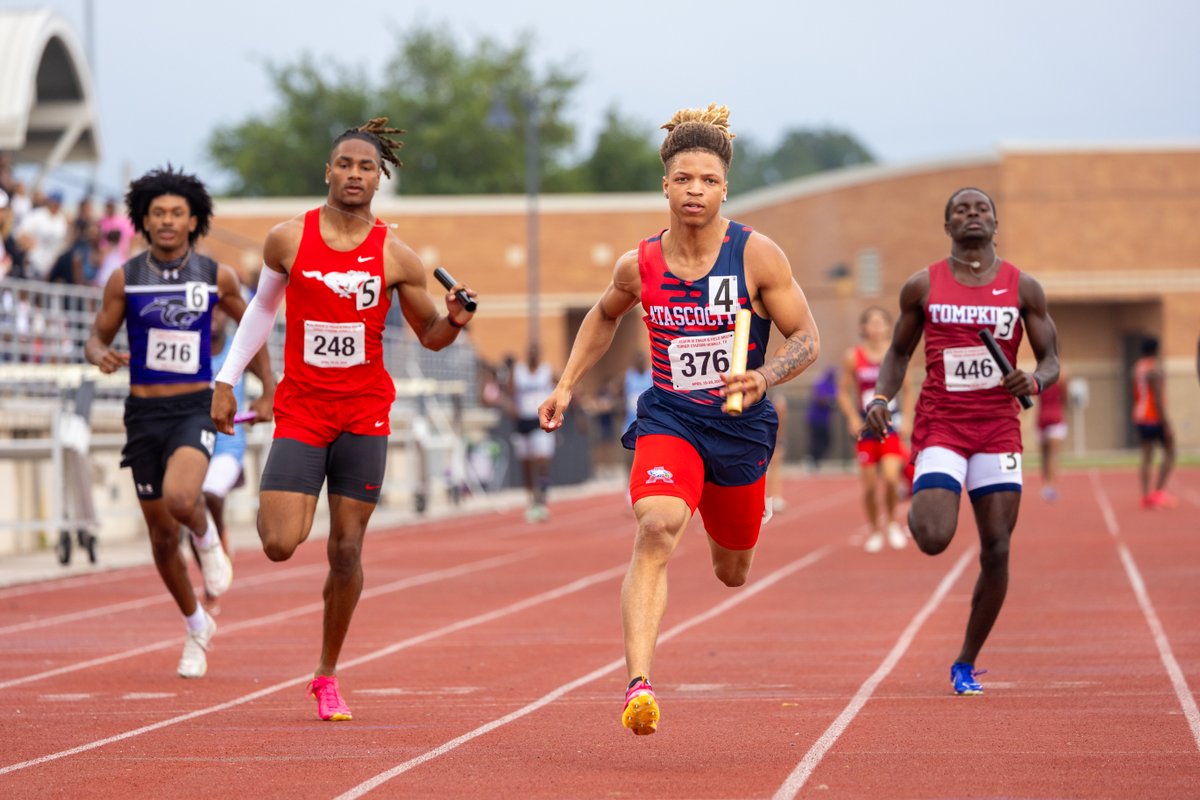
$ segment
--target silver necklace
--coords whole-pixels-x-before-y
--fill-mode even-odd
[[[172,266],[160,262],[152,256],[150,248],[145,251],[146,261],[147,265],[158,271],[167,280],[178,280],[180,276],[181,271],[187,263],[190,257],[191,252],[189,248],[181,259]]]
[[[980,270],[982,263],[981,261],[970,261],[957,257],[951,252],[949,258],[959,263],[967,266],[976,271]],[[994,265],[1000,261],[998,256],[994,254],[993,261],[989,267]]]
[[[325,208],[368,224],[368,220],[356,214],[334,207],[327,202],[323,204]],[[369,223],[373,227],[395,227],[395,224],[389,225],[378,220]]]

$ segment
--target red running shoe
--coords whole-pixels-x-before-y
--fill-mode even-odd
[[[644,677],[638,676],[630,684],[627,690],[625,706],[622,715],[622,724],[636,735],[647,735],[655,733],[660,716],[655,694],[651,685]]]
[[[339,693],[337,678],[333,676],[317,676],[308,685],[307,689],[310,697],[314,697],[317,702],[319,719],[326,721],[344,721],[352,719],[352,714]]]

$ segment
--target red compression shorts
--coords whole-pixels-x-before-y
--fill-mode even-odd
[[[673,436],[655,434],[638,437],[630,479],[630,495],[633,503],[645,497],[668,496],[681,498],[693,512],[698,509],[707,532],[718,545],[731,550],[747,550],[755,547],[759,536],[765,502],[765,476],[750,484],[735,486],[721,486],[704,481],[705,469],[700,455],[687,441]]]
[[[363,395],[328,400],[317,394],[297,390],[286,378],[278,384],[274,405],[275,425],[274,438],[289,438],[317,447],[328,447],[342,432],[368,436],[390,436],[390,413],[393,401],[385,396]]]
[[[859,439],[856,446],[859,466],[868,466],[878,464],[884,456],[895,456],[903,458],[906,453],[898,435],[893,431],[889,431],[882,441],[873,437],[864,437]]]

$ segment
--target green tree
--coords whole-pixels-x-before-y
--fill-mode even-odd
[[[359,71],[325,63],[319,68],[311,56],[303,56],[294,64],[266,66],[278,99],[274,108],[234,125],[216,129],[207,146],[213,161],[231,175],[230,195],[308,195],[324,193],[322,165],[327,161],[331,140],[344,130],[375,116],[388,116],[393,124],[407,130],[400,155],[405,164],[396,177],[404,194],[522,192],[525,186],[525,127],[530,121],[527,98],[536,97],[540,172],[544,191],[575,190],[575,170],[563,161],[574,142],[575,131],[563,113],[580,77],[566,68],[551,65],[539,79],[531,64],[531,36],[525,35],[510,47],[486,37],[464,50],[449,34],[430,27],[417,27],[397,35],[397,49],[378,87]],[[504,129],[492,117],[498,103],[509,109],[513,124]]]
[[[605,121],[592,152],[578,167],[580,185],[586,187],[586,191],[605,192],[654,191],[660,189],[663,171],[657,145],[653,141],[654,132],[650,127],[623,117],[614,106],[605,112]]]
[[[779,144],[773,150],[763,150],[754,139],[739,137],[735,142],[735,155],[730,177],[731,190],[741,192],[820,172],[857,164],[874,163],[874,156],[851,134],[833,129],[793,129],[786,132]]]

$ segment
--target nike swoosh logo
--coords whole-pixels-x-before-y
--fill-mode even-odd
[[[999,295],[1007,292],[1009,290],[1006,288],[1004,289],[992,289],[992,294],[995,295]]]
[[[381,485],[364,484],[365,490],[372,491],[380,488]]]
[[[358,263],[364,263],[371,260],[374,260],[375,256],[369,256],[365,257],[360,255],[357,259]]]
[[[378,421],[374,423],[374,427],[376,428],[380,428],[384,425],[384,421]]]

